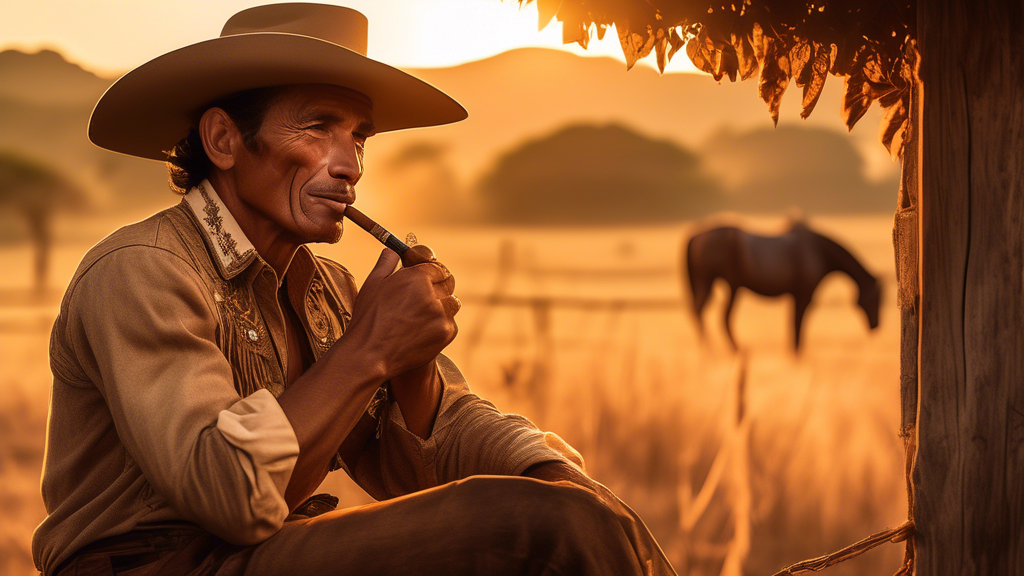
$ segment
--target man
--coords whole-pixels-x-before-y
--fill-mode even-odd
[[[53,388],[42,488],[49,515],[36,531],[32,547],[36,564],[46,575],[107,574],[665,574],[673,571],[638,517],[583,471],[580,456],[554,435],[541,432],[523,418],[504,415],[472,393],[456,367],[439,353],[455,338],[458,303],[451,273],[419,246],[420,263],[398,269],[398,256],[387,248],[357,294],[354,279],[341,265],[313,255],[304,244],[340,240],[343,210],[354,201],[366,140],[376,132],[457,121],[467,117],[463,108],[442,92],[404,73],[366,58],[366,19],[350,9],[314,4],[279,4],[248,9],[231,18],[219,38],[171,52],[125,75],[99,100],[90,123],[91,141],[111,150],[169,162],[172,186],[185,195],[180,204],[114,233],[88,252],[69,286],[51,337]],[[332,496],[310,496],[331,469],[343,468],[381,504],[339,511]]]

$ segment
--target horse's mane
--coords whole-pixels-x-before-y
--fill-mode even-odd
[[[829,262],[830,268],[845,272],[850,275],[859,286],[869,285],[877,281],[876,277],[872,274],[843,246],[831,239],[816,232],[812,232],[815,239],[821,247]]]

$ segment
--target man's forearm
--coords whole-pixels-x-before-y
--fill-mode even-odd
[[[361,349],[362,341],[354,337],[343,337],[278,397],[278,402],[293,427],[300,449],[284,498],[292,510],[316,488],[326,475],[329,463],[344,440],[359,420],[373,395],[385,378],[382,365],[374,361],[372,355]]]

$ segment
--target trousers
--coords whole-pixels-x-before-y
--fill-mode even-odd
[[[368,505],[327,512],[311,517],[291,516],[278,533],[257,546],[230,545],[198,527],[189,525],[135,531],[82,550],[59,568],[57,576],[160,576],[429,575],[641,575],[656,576],[676,574],[650,532],[636,514],[610,493],[597,493],[567,482],[547,482],[521,477],[476,476],[412,494]]]

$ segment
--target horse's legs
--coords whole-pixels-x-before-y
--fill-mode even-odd
[[[730,283],[730,295],[724,313],[724,325],[726,333],[734,350],[739,350],[731,330],[731,314],[738,287],[734,286]]]
[[[691,271],[690,278],[690,282],[693,312],[696,322],[699,336],[702,340],[705,337],[702,316],[703,309],[710,295],[712,282],[702,278],[697,278]]]
[[[810,298],[801,296],[794,295],[794,350],[797,354],[800,350],[801,334],[802,325],[804,314],[810,302]]]

